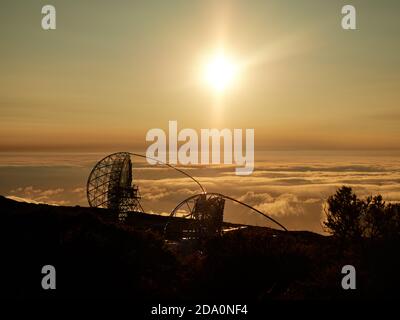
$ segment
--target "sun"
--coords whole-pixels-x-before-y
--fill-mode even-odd
[[[233,61],[233,60],[223,54],[217,54],[208,61],[205,66],[204,73],[205,81],[217,92],[222,92],[226,90],[233,82],[237,74],[237,67]]]

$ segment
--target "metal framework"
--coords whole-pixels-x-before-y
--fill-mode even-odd
[[[186,218],[189,223],[182,224],[176,223],[177,228],[184,233],[186,238],[199,238],[208,237],[222,233],[223,217],[225,200],[229,200],[242,205],[256,212],[269,220],[287,232],[285,227],[277,221],[271,217],[257,209],[245,203],[231,197],[218,193],[207,193],[205,189],[200,182],[186,172],[171,165],[149,157],[140,154],[128,152],[117,152],[106,157],[99,161],[92,170],[87,181],[87,196],[90,207],[108,208],[117,213],[120,221],[124,221],[129,212],[144,212],[139,200],[141,199],[138,186],[132,184],[132,165],[131,156],[139,157],[153,160],[154,163],[165,165],[185,175],[197,184],[201,188],[201,193],[192,196],[180,202],[172,211],[170,215],[172,217]],[[182,230],[182,225],[185,225],[184,230]]]
[[[132,164],[129,153],[125,152],[120,152],[109,155],[98,162],[92,170],[87,181],[87,196],[90,207],[108,208],[117,213],[120,221],[125,220],[128,212],[135,211],[144,212],[140,202],[140,195],[138,186],[132,184]]]
[[[185,200],[178,205],[170,215],[172,217],[179,217],[187,219],[191,221],[191,223],[174,226],[169,224],[165,232],[169,234],[177,233],[181,233],[183,238],[190,239],[198,239],[209,238],[217,235],[221,235],[223,230],[223,216],[225,203],[225,199],[217,195],[213,194],[202,193],[191,197]]]
[[[197,219],[203,220],[208,219],[215,221],[220,221],[222,228],[222,221],[219,220],[219,218],[210,216],[210,215],[214,211],[210,211],[209,215],[204,216],[200,216],[196,215],[198,208],[198,202],[202,203],[205,201],[211,202],[210,204],[217,202],[213,199],[219,199],[220,203],[222,201],[229,200],[244,206],[252,210],[266,218],[272,222],[277,225],[285,231],[288,231],[282,224],[268,215],[253,207],[243,202],[223,194],[217,193],[206,193],[204,194],[198,194],[191,196],[186,199],[182,201],[171,211],[170,216],[173,217],[179,217]]]

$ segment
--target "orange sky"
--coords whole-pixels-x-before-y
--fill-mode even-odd
[[[123,2],[117,6],[110,2],[96,1],[96,5],[74,1],[51,1],[57,10],[57,31],[43,31],[40,26],[42,1],[17,2],[4,0],[0,14],[2,48],[0,54],[0,150],[48,150],[137,149],[146,147],[145,134],[151,128],[168,128],[168,120],[177,120],[180,128],[255,128],[256,149],[396,149],[400,146],[399,111],[400,91],[400,43],[398,39],[400,23],[397,15],[400,5],[397,1],[351,1],[357,10],[357,31],[343,31],[340,26],[342,1],[299,1],[181,1]],[[200,81],[202,59],[221,46],[244,67],[234,86],[225,92],[218,104],[211,89]]]

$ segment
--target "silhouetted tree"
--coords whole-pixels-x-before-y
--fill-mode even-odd
[[[387,204],[383,201],[382,196],[379,195],[374,197],[368,197],[366,201],[367,208],[364,219],[365,229],[364,236],[370,238],[374,239],[379,238],[392,238],[400,236],[400,208],[398,204]]]
[[[377,238],[382,237],[385,233],[385,226],[387,223],[386,209],[386,205],[381,195],[376,196],[372,197],[367,197],[365,206],[366,208],[362,223],[364,228],[364,236],[371,238]]]
[[[329,197],[327,201],[327,208],[326,213],[327,217],[324,225],[330,233],[338,237],[347,239],[360,238],[363,233],[362,223],[363,213],[365,209],[365,203],[359,199],[357,197],[353,192],[351,187],[343,186],[337,190],[335,194]]]
[[[400,238],[400,204],[389,204],[386,209],[385,212],[386,216],[387,216],[389,221],[391,222],[386,225],[387,230],[386,232],[395,237]]]
[[[363,237],[373,239],[391,239],[395,237],[400,237],[400,205],[396,204],[386,204],[381,195],[367,197],[364,201],[360,199],[353,192],[351,187],[343,186],[337,190],[335,194],[329,197],[327,201],[326,220],[323,224],[329,232],[335,236],[344,239],[354,239]]]

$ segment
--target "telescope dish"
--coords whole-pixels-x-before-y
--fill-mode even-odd
[[[126,152],[120,152],[109,155],[98,162],[90,173],[87,183],[87,196],[90,207],[110,209],[118,213],[119,220],[123,221],[129,212],[144,212],[139,200],[140,196],[138,187],[132,184],[132,163],[130,153]]]
[[[246,207],[259,214],[281,228],[282,230],[287,231],[286,227],[270,216],[251,206],[241,201],[220,193],[203,193],[190,196],[182,201],[174,208],[170,214],[171,217],[178,217],[190,219],[194,221],[199,221],[203,224],[212,225],[212,228],[207,228],[210,230],[215,230],[216,234],[222,230],[223,214],[225,199]]]

